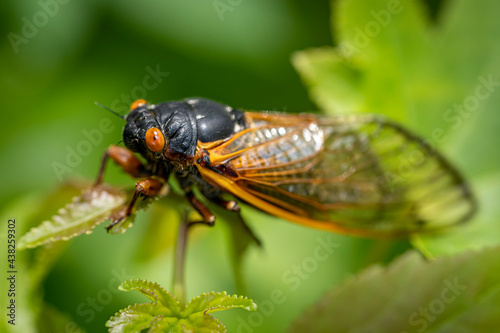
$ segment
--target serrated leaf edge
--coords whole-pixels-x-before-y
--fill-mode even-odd
[[[217,292],[212,291],[207,293],[203,293],[191,299],[186,307],[180,312],[180,303],[178,299],[160,285],[158,283],[140,279],[123,281],[118,287],[119,290],[126,291],[137,290],[153,301],[149,303],[137,303],[119,311],[106,322],[106,327],[113,328],[113,322],[124,318],[130,310],[143,306],[162,307],[170,311],[173,315],[167,317],[160,315],[156,316],[150,321],[149,328],[149,332],[155,332],[155,322],[159,322],[166,318],[176,318],[176,323],[182,320],[187,320],[194,323],[194,317],[208,317],[215,322],[222,332],[227,332],[226,326],[217,319],[208,313],[235,308],[241,308],[250,311],[257,311],[257,305],[249,297],[234,295],[228,295],[227,291]],[[186,315],[189,310],[189,305],[196,300],[208,296],[217,296],[222,297],[222,301],[238,300],[247,301],[251,304],[247,306],[237,304],[231,305],[218,305]],[[152,291],[156,289],[172,297],[178,309],[171,309],[158,301],[158,294]]]
[[[150,303],[158,306],[162,306],[168,308],[165,305],[158,302],[158,294],[152,291],[156,288],[170,297],[174,300],[177,307],[177,309],[167,308],[170,310],[176,315],[180,316],[181,312],[180,310],[181,304],[179,300],[172,294],[166,290],[158,283],[146,280],[139,279],[123,281],[118,287],[119,290],[124,291],[128,291],[135,290],[140,292],[154,302]],[[149,286],[138,286],[138,284],[145,284]],[[127,288],[126,287],[127,284],[131,284],[131,287]],[[154,288],[149,289],[153,286]]]
[[[207,293],[203,293],[191,299],[189,303],[187,304],[185,309],[183,310],[182,314],[184,314],[190,309],[190,305],[196,300],[208,296],[221,296],[226,297],[225,300],[245,300],[251,302],[251,305],[247,306],[237,305],[219,305],[212,307],[206,309],[202,311],[195,312],[189,315],[190,316],[201,313],[205,315],[212,312],[225,310],[235,308],[240,308],[244,309],[248,311],[257,311],[257,305],[252,300],[245,296],[239,296],[235,294],[229,296],[226,291],[218,292],[212,291]]]
[[[82,234],[91,234],[96,227],[110,219],[106,216],[101,220],[97,219],[95,223],[86,230],[80,232],[76,232],[70,235],[64,236],[53,236],[38,242],[30,243],[26,242],[25,239],[37,232],[42,231],[49,228],[54,227],[54,224],[60,223],[60,216],[65,214],[69,215],[72,211],[72,205],[75,205],[90,189],[84,189],[80,195],[73,197],[71,202],[65,205],[65,207],[59,209],[55,215],[51,216],[51,219],[43,221],[40,225],[32,228],[19,239],[18,249],[21,250],[29,248],[34,248],[43,245],[59,241],[66,241]],[[96,218],[107,210],[104,205],[98,208],[100,209],[93,209],[91,214],[81,217],[70,225],[80,225],[79,221],[83,219],[87,220],[91,220]],[[121,192],[114,189],[106,189],[110,195],[117,195]],[[123,198],[123,202],[117,205],[111,211],[115,210],[126,202],[126,198]],[[115,194],[111,192],[115,190]]]

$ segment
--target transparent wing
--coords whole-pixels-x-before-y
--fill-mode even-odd
[[[199,167],[201,173],[206,179],[256,207],[289,220],[318,228],[335,230],[340,232],[370,236],[411,233],[438,229],[459,223],[469,218],[475,210],[475,201],[461,176],[444,158],[421,139],[394,123],[369,116],[346,116],[330,118],[321,118],[311,115],[295,116],[291,115],[246,113],[248,128],[222,144],[208,150],[214,171],[219,166],[217,174]]]

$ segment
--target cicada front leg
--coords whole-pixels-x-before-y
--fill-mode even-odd
[[[148,178],[140,180],[136,184],[136,188],[134,192],[133,196],[126,209],[127,210],[122,210],[106,228],[108,231],[120,222],[128,217],[133,214],[133,210],[136,202],[139,197],[142,196],[152,197],[158,195],[161,191],[164,184],[160,181],[156,179],[152,178]]]
[[[131,176],[135,178],[148,177],[152,174],[142,162],[135,156],[133,152],[126,148],[120,147],[115,145],[111,145],[105,152],[103,155],[98,175],[96,180],[94,186],[101,184],[103,179],[104,174],[107,162],[111,158],[118,165],[127,173]]]
[[[97,186],[102,183],[106,165],[110,158],[128,174],[134,178],[149,177],[153,176],[153,172],[136,157],[133,152],[128,149],[114,145],[111,145],[106,151],[103,156],[97,178],[93,186]],[[137,200],[141,196],[153,197],[159,194],[164,184],[161,178],[146,178],[138,181],[135,186],[136,187],[132,198],[127,207],[120,211],[116,212],[112,222],[106,227],[108,231],[121,221],[133,214],[133,210]]]

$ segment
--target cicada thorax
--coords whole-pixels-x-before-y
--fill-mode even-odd
[[[164,159],[177,161],[184,159],[189,159],[195,156],[198,142],[207,143],[228,139],[246,127],[242,111],[230,107],[210,100],[198,98],[193,98],[180,101],[175,101],[160,103],[155,105],[141,104],[126,117],[127,123],[124,129],[123,134],[125,145],[132,151],[141,153],[146,157],[151,158],[151,152],[160,153],[147,145],[148,133],[152,128],[158,128],[164,136],[166,143],[161,151]],[[162,156],[153,154],[156,159],[162,158]]]

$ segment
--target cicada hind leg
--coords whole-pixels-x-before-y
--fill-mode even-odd
[[[202,221],[193,221],[191,224],[201,223],[209,226],[213,226],[216,218],[212,211],[194,195],[192,188],[196,184],[201,193],[205,198],[229,211],[239,211],[239,207],[235,201],[227,201],[221,198],[221,194],[219,190],[205,182],[198,173],[195,167],[183,170],[176,173],[176,176],[180,185],[192,207],[199,213],[202,218]]]
[[[242,217],[240,213],[240,208],[238,204],[235,200],[226,200],[222,198],[222,191],[206,182],[198,173],[197,169],[193,168],[176,174],[179,184],[184,191],[187,198],[191,205],[201,216],[203,220],[197,221],[191,221],[189,225],[190,226],[197,224],[204,224],[209,226],[213,226],[216,220],[215,215],[210,209],[195,196],[192,190],[192,186],[195,184],[203,196],[209,201],[223,208],[228,211],[236,213],[236,219],[259,247],[262,244],[260,240]]]

